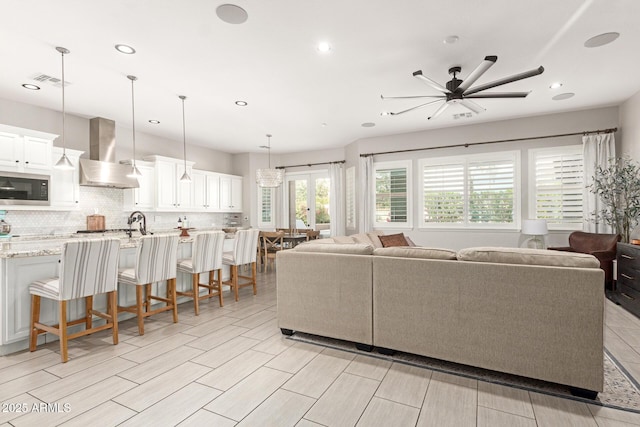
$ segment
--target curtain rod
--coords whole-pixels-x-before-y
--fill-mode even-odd
[[[437,149],[462,147],[466,148],[470,146],[491,144],[522,141],[538,139],[542,139],[583,135],[599,134],[616,132],[618,128],[605,129],[570,133],[550,135],[529,137],[499,140],[478,142],[430,147],[411,149],[381,152],[360,154],[360,157],[368,157],[376,155],[392,154],[397,153],[421,151]]]
[[[308,167],[312,166],[330,164],[342,164],[346,162],[345,160],[340,160],[340,161],[320,162],[315,163],[311,163],[295,165],[281,166],[277,166],[276,169],[281,169],[297,167],[301,167],[308,166]]]

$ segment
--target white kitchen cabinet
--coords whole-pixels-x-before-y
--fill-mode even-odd
[[[239,176],[225,175],[220,175],[220,210],[224,212],[242,212],[242,182],[243,178]]]
[[[50,199],[52,207],[67,207],[74,208],[79,205],[79,158],[83,152],[75,150],[67,149],[66,152],[68,158],[74,166],[74,170],[64,170],[53,168],[51,169],[50,190]],[[63,154],[63,149],[59,147],[52,147],[52,161],[54,165]]]
[[[49,172],[52,167],[52,151],[53,141],[57,135],[26,129],[3,125],[0,125],[0,143],[3,148],[0,153],[0,169],[4,171],[25,172],[38,173]]]
[[[201,211],[208,211],[215,212],[220,210],[220,179],[219,174],[198,170],[193,170],[193,174],[191,175],[193,182],[193,189],[194,193],[193,206],[194,210]]]
[[[126,211],[137,210],[151,210],[154,208],[155,196],[155,188],[154,184],[155,180],[155,169],[153,164],[148,162],[136,161],[136,166],[142,175],[137,178],[139,186],[138,188],[124,190],[124,208]],[[122,161],[123,164],[131,165],[131,161]]]
[[[194,205],[193,198],[193,183],[179,181],[184,172],[184,162],[177,159],[168,158],[160,156],[151,156],[143,158],[144,160],[153,162],[155,171],[154,175],[155,199],[155,209],[159,211],[191,211]],[[194,162],[186,162],[187,169],[187,173],[191,176],[193,172],[192,167]]]

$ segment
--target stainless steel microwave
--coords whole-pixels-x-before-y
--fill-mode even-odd
[[[50,205],[50,176],[29,174],[0,172],[0,205]]]

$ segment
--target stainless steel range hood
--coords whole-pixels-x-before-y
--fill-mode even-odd
[[[121,188],[139,188],[138,179],[126,176],[132,170],[130,166],[115,163],[115,121],[102,118],[94,118],[90,120],[90,159],[80,159],[80,185],[87,186]]]

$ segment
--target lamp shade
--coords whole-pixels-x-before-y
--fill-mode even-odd
[[[521,230],[522,234],[531,235],[544,235],[548,234],[548,230],[546,220],[542,219],[528,219],[522,221],[522,226]]]

